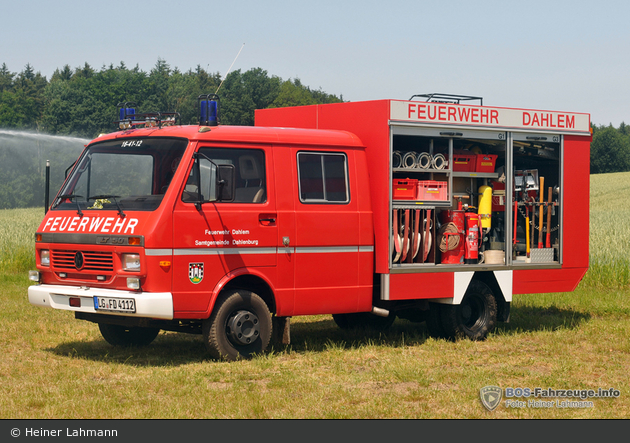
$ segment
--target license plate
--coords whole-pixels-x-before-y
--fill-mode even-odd
[[[95,310],[102,311],[117,312],[132,313],[136,313],[135,301],[134,299],[126,298],[120,298],[106,297],[94,296],[94,306]]]

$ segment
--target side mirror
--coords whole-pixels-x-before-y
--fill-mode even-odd
[[[217,171],[216,192],[216,200],[221,202],[228,201],[233,201],[235,197],[235,169],[234,165],[229,165],[226,164],[222,165],[218,165]]]

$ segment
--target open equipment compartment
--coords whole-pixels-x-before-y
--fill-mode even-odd
[[[561,263],[561,196],[563,139],[561,135],[552,134],[514,133],[510,135],[513,147],[513,188],[512,199],[514,224],[512,236],[512,252],[513,264]]]
[[[504,131],[480,131],[476,130],[452,131],[435,128],[400,126],[393,125],[392,130],[392,225],[391,235],[392,267],[406,267],[416,265],[433,265],[488,264],[505,265],[506,248],[505,243],[505,197],[507,137]],[[432,236],[430,245],[431,253],[419,259],[414,253],[411,259],[406,255],[406,249],[420,238],[423,240],[430,232]],[[423,222],[416,228],[414,212],[418,208],[425,208],[424,212],[431,221],[431,228],[423,235]],[[436,183],[444,188],[435,191],[435,198],[423,190],[425,186],[437,187]],[[419,189],[414,199],[411,190],[415,187]],[[436,168],[435,158],[439,160]]]
[[[436,215],[438,207],[449,207],[452,203],[452,172],[449,161],[452,150],[452,141],[432,131],[419,131],[415,128],[393,127],[391,147],[392,206],[391,227],[391,266],[403,266],[434,265],[437,257],[437,251],[435,243],[436,235]]]

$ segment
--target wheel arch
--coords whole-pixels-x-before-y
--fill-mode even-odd
[[[431,299],[428,301],[439,304],[452,305],[457,305],[461,303],[466,292],[471,283],[475,280],[485,283],[491,290],[496,300],[498,313],[497,317],[499,321],[509,322],[510,308],[510,304],[512,300],[512,290],[513,274],[511,270],[503,271],[476,271],[456,272],[454,277],[455,281],[454,296],[450,298]]]
[[[504,273],[507,271],[481,271],[474,274],[473,279],[481,281],[487,285],[493,293],[497,306],[497,318],[499,321],[508,322],[509,320],[510,305],[512,298],[512,275],[510,270],[509,275]],[[501,280],[501,285],[497,277],[496,272],[502,272],[498,275]]]
[[[263,299],[272,314],[277,312],[276,302],[273,288],[270,282],[262,275],[246,269],[239,269],[226,274],[217,284],[214,289],[212,295],[206,314],[206,319],[210,316],[213,310],[219,295],[226,291],[237,289],[244,289],[255,293]]]

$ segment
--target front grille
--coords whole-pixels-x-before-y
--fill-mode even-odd
[[[88,272],[113,272],[114,267],[113,262],[113,253],[104,251],[80,251],[83,255],[83,265],[80,270]],[[75,258],[78,251],[66,250],[51,250],[51,257],[52,267],[57,270],[67,270],[76,271]]]

